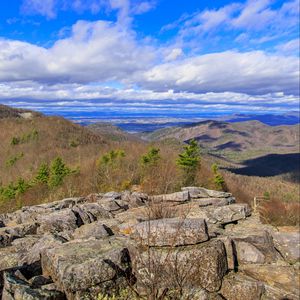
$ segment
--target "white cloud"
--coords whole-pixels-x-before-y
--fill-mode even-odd
[[[247,93],[252,94],[263,94],[273,92],[284,92],[288,94],[298,94],[299,74],[299,60],[295,57],[288,57],[272,55],[268,55],[260,51],[255,51],[243,53],[228,51],[225,52],[209,54],[187,58],[179,61],[166,63],[158,65],[140,75],[136,80],[147,89],[162,90],[174,89],[176,91],[188,91],[197,93],[210,92],[226,92],[226,91]]]
[[[21,8],[24,13],[36,13],[46,17],[50,19],[52,19],[56,17],[56,0],[24,0],[23,3],[22,8]]]

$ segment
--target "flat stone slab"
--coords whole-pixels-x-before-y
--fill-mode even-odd
[[[284,258],[286,260],[291,263],[295,263],[300,261],[300,233],[299,231],[297,232],[274,232],[272,233],[273,239],[275,246],[280,253]]]
[[[54,248],[43,251],[41,257],[43,276],[50,276],[60,289],[66,293],[68,299],[77,299],[76,294],[99,286],[104,285],[107,287],[108,283],[112,285],[123,278],[125,282],[125,277],[130,270],[130,259],[128,251],[121,239],[111,238],[100,240],[77,240],[60,245]],[[89,290],[90,296],[96,296],[100,291],[99,289],[95,295]]]
[[[170,194],[158,195],[150,197],[150,200],[154,202],[161,202],[165,201],[172,202],[186,202],[190,200],[190,196],[188,191],[184,191],[180,192],[172,193]]]
[[[208,213],[209,221],[213,223],[227,224],[230,223],[243,219],[251,215],[250,207],[246,204],[232,204],[226,206],[218,207],[214,208],[214,207],[210,208],[210,207],[206,208],[206,212]]]
[[[199,187],[184,187],[180,190],[189,192],[191,198],[210,198],[208,197],[217,198],[225,198],[230,197],[233,195],[230,193],[220,191],[210,190],[205,188]]]
[[[207,231],[207,227],[204,219],[200,219],[194,218],[188,219],[171,218],[167,219],[162,219],[146,221],[133,226],[133,232],[132,237],[150,246],[170,246],[191,245],[203,242],[208,240],[209,238]]]

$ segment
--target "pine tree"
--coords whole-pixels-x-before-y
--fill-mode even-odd
[[[47,184],[49,179],[50,173],[49,166],[47,165],[49,164],[43,163],[38,170],[37,174],[35,178],[35,181],[39,183],[43,183]]]
[[[226,186],[224,178],[219,172],[219,168],[217,164],[215,163],[214,163],[211,168],[214,175],[213,181],[217,189],[222,190],[226,190]]]
[[[50,172],[49,176],[48,185],[53,188],[58,186],[62,184],[64,179],[71,171],[65,164],[62,159],[63,158],[58,157],[52,161],[50,167]]]
[[[197,143],[193,138],[192,140],[190,140],[188,144],[184,146],[184,150],[180,155],[179,153],[179,157],[176,162],[183,172],[184,179],[183,180],[183,184],[186,185],[194,185],[196,182],[196,173],[200,166],[201,157],[200,156],[200,149]]]
[[[151,147],[150,148],[146,154],[142,156],[141,161],[142,165],[145,166],[149,166],[156,165],[160,158],[159,151],[160,153],[160,149],[159,148]]]

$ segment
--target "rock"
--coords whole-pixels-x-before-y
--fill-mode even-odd
[[[80,227],[75,230],[73,235],[75,240],[76,239],[86,239],[91,237],[94,238],[98,239],[107,237],[113,235],[113,234],[112,230],[101,221],[97,221],[89,224],[84,225]]]
[[[223,277],[227,271],[227,262],[224,244],[219,240],[213,240],[208,242],[199,244],[194,246],[182,247],[175,247],[151,248],[140,254],[136,255],[132,255],[133,260],[133,265],[138,282],[143,281],[148,287],[155,282],[160,284],[160,287],[166,287],[171,289],[179,286],[186,287],[201,288],[210,292],[214,292],[220,289]]]
[[[282,266],[274,264],[270,265],[256,265],[250,264],[252,265],[244,265],[239,268],[245,274],[259,281],[265,282],[265,283],[273,288],[277,289],[282,290],[282,293],[287,294],[292,294],[300,296],[299,289],[299,285],[300,279],[299,272],[292,267],[294,266]]]
[[[186,191],[189,192],[191,198],[211,198],[209,197],[216,198],[225,198],[230,197],[233,195],[230,193],[228,193],[220,191],[211,190],[199,187],[184,187],[183,186],[182,191]]]
[[[22,258],[23,260],[25,250],[23,250],[23,252],[17,250],[15,247],[11,246],[10,247],[2,248],[0,250],[0,271],[1,271],[13,268],[22,265]]]
[[[60,211],[56,211],[46,215],[43,215],[37,220],[40,225],[38,229],[38,233],[40,234],[48,232],[49,233],[54,233],[64,231],[73,231],[78,227],[77,223],[77,219],[74,213],[70,210],[62,210]],[[82,221],[80,221],[80,226],[82,223]]]
[[[129,254],[127,249],[124,245],[123,240],[114,238],[109,239],[81,241],[77,240],[60,245],[54,248],[43,251],[42,256],[42,267],[44,276],[50,276],[60,289],[64,291],[68,295],[68,299],[85,299],[82,295],[86,292],[95,297],[102,290],[112,292],[121,286],[124,287],[127,283],[126,277],[130,276],[131,267]]]
[[[159,195],[150,197],[150,201],[157,202],[169,201],[170,202],[177,202],[181,203],[182,202],[186,202],[190,200],[190,196],[188,191],[181,191],[183,192],[170,193],[172,194]]]
[[[168,219],[162,219],[146,221],[133,226],[133,230],[134,234],[132,236],[136,239],[149,246],[169,246],[190,245],[195,244],[206,241],[209,239],[207,232],[206,222],[202,219],[188,219],[170,218]]]
[[[223,280],[222,287],[220,293],[228,300],[260,300],[264,292],[264,287],[263,283],[259,282],[247,277],[236,274],[230,274],[225,276]]]
[[[268,232],[264,230],[260,230],[255,233],[249,233],[245,230],[243,234],[237,234],[232,236],[233,241],[237,258],[237,262],[239,265],[242,264],[255,263],[259,264],[268,263],[272,263],[278,259],[278,254],[274,246],[273,241],[271,236]]]
[[[102,198],[102,199],[98,201],[98,203],[102,208],[108,212],[112,213],[113,214],[119,213],[124,211],[129,208],[121,203],[121,200],[119,201],[113,198]]]
[[[33,288],[25,281],[19,278],[14,271],[5,271],[4,274],[4,285],[2,297],[2,300],[64,300],[66,299],[63,293],[58,291],[53,291],[45,290],[37,288]]]
[[[233,246],[233,242],[231,238],[226,236],[222,236],[217,238],[222,241],[225,247],[227,260],[227,265],[229,270],[235,270],[237,266],[236,256],[236,252]]]
[[[213,206],[222,206],[231,204],[235,202],[235,198],[233,197],[230,197],[226,198],[206,198],[194,199],[193,201],[199,204],[200,207]]]
[[[272,234],[274,242],[276,248],[284,258],[284,259],[290,263],[295,263],[300,261],[300,235],[299,231],[295,231],[297,232],[273,232]]]
[[[116,199],[121,199],[122,195],[121,193],[112,191],[110,192],[108,192],[103,195],[103,198]]]
[[[121,200],[125,201],[128,204],[129,208],[134,208],[142,206],[148,201],[148,195],[143,193],[135,192],[132,193],[128,192],[124,192],[126,193],[122,193]]]
[[[39,239],[36,243],[29,248],[27,253],[23,255],[22,262],[28,264],[32,264],[32,263],[40,261],[41,252],[46,249],[50,249],[54,247],[58,246],[67,241],[58,236],[51,234],[45,234],[44,236]]]
[[[28,224],[23,224],[17,225],[13,227],[4,227],[0,228],[0,248],[10,246],[12,242],[16,239],[24,237],[26,235],[32,234],[36,234],[38,224],[34,223],[26,223]]]
[[[213,208],[215,207],[207,207],[206,210],[207,214],[208,212],[209,222],[215,223],[226,224],[234,222],[239,220],[244,219],[249,216],[250,216],[250,209],[248,205],[246,204],[231,204],[233,205],[229,205],[220,207]]]

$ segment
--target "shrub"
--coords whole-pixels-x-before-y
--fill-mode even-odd
[[[39,183],[43,183],[47,184],[49,179],[50,173],[49,167],[48,164],[44,163],[38,168],[37,174],[34,181]]]
[[[219,168],[217,164],[215,163],[214,163],[211,168],[214,175],[213,182],[216,188],[216,189],[221,190],[227,190],[225,180],[223,176],[219,172]]]
[[[18,154],[9,158],[5,163],[7,167],[11,167],[11,166],[15,165],[16,162],[21,159],[24,155],[24,153],[22,152]]]

